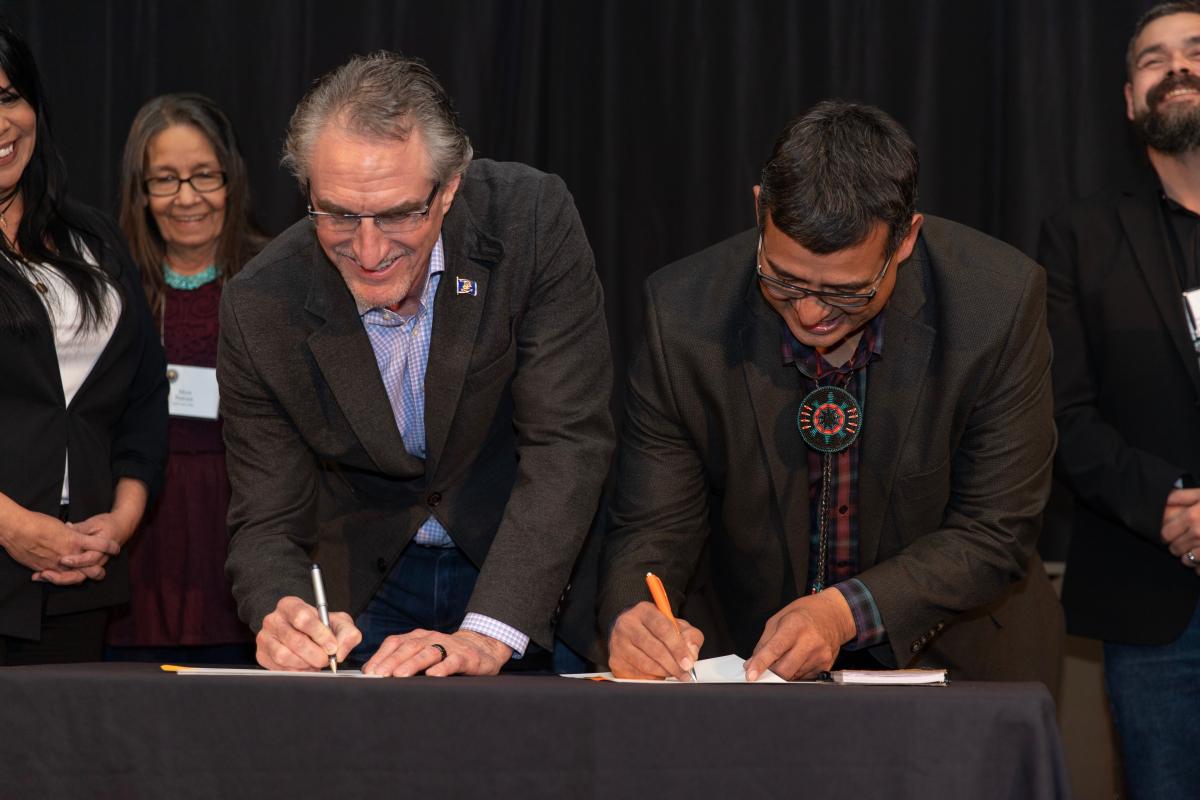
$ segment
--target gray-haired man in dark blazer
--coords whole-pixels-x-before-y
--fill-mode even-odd
[[[909,135],[885,113],[868,106],[826,101],[784,129],[755,193],[758,227],[661,270],[647,281],[645,337],[632,363],[610,536],[605,541],[600,609],[614,673],[685,678],[703,643],[708,655],[740,653],[751,681],[769,668],[789,679],[808,677],[834,666],[939,666],[967,679],[1037,679],[1056,687],[1062,634],[1061,611],[1034,548],[1048,491],[1054,445],[1043,271],[1020,252],[970,229],[916,212],[917,154]],[[681,634],[649,603],[643,576],[657,572],[683,618]]]
[[[226,288],[222,301],[219,379],[232,487],[230,573],[241,616],[258,631],[257,660],[270,669],[319,670],[334,654],[377,674],[493,674],[534,644],[550,648],[557,605],[597,503],[614,441],[608,406],[612,375],[601,290],[579,217],[561,180],[517,164],[471,161],[470,146],[437,79],[418,61],[383,52],[353,60],[323,77],[299,104],[290,125],[284,156],[307,194],[310,216],[283,233]],[[309,573],[314,560],[323,569],[331,610],[328,628],[319,619]]]

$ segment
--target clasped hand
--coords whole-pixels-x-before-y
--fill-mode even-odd
[[[105,563],[120,551],[120,533],[108,514],[97,515],[79,523],[65,523],[51,516],[29,511],[24,517],[23,524],[12,530],[3,542],[4,548],[14,560],[33,571],[32,579],[62,585],[76,584],[88,579],[99,580],[105,577]]]
[[[1168,495],[1167,504],[1164,510],[1161,533],[1163,540],[1172,554],[1179,558],[1182,565],[1200,575],[1200,489],[1175,489]],[[1188,558],[1189,553],[1193,553],[1193,558]]]

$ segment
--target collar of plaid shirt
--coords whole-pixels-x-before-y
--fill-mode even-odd
[[[881,312],[868,322],[852,356],[841,366],[833,367],[813,347],[803,344],[792,333],[781,318],[781,352],[784,365],[795,365],[803,375],[819,384],[831,375],[835,375],[833,383],[845,383],[851,374],[864,367],[882,355],[884,323],[884,318]]]

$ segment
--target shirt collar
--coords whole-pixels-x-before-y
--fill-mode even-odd
[[[882,311],[868,322],[852,356],[847,362],[836,368],[829,364],[814,348],[799,341],[781,318],[781,346],[783,364],[795,366],[808,377],[819,380],[831,374],[847,374],[861,369],[882,356],[884,333],[884,315]]]
[[[1160,189],[1160,197],[1166,209],[1170,212],[1176,213],[1186,217],[1194,218],[1200,218],[1200,215],[1183,206],[1168,196],[1165,191]]]

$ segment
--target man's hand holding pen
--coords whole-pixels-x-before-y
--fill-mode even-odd
[[[702,632],[682,619],[676,619],[678,627],[652,603],[644,601],[626,611],[615,621],[609,642],[609,667],[617,678],[661,678],[674,677],[681,681],[690,681],[692,668],[698,659],[704,636]]]
[[[317,609],[296,596],[288,596],[279,600],[275,610],[264,618],[263,627],[256,637],[257,659],[260,665],[271,670],[312,671],[328,668],[330,656],[335,656],[338,662],[343,661],[363,637],[350,615],[344,612],[330,612],[328,628],[322,621]]]

